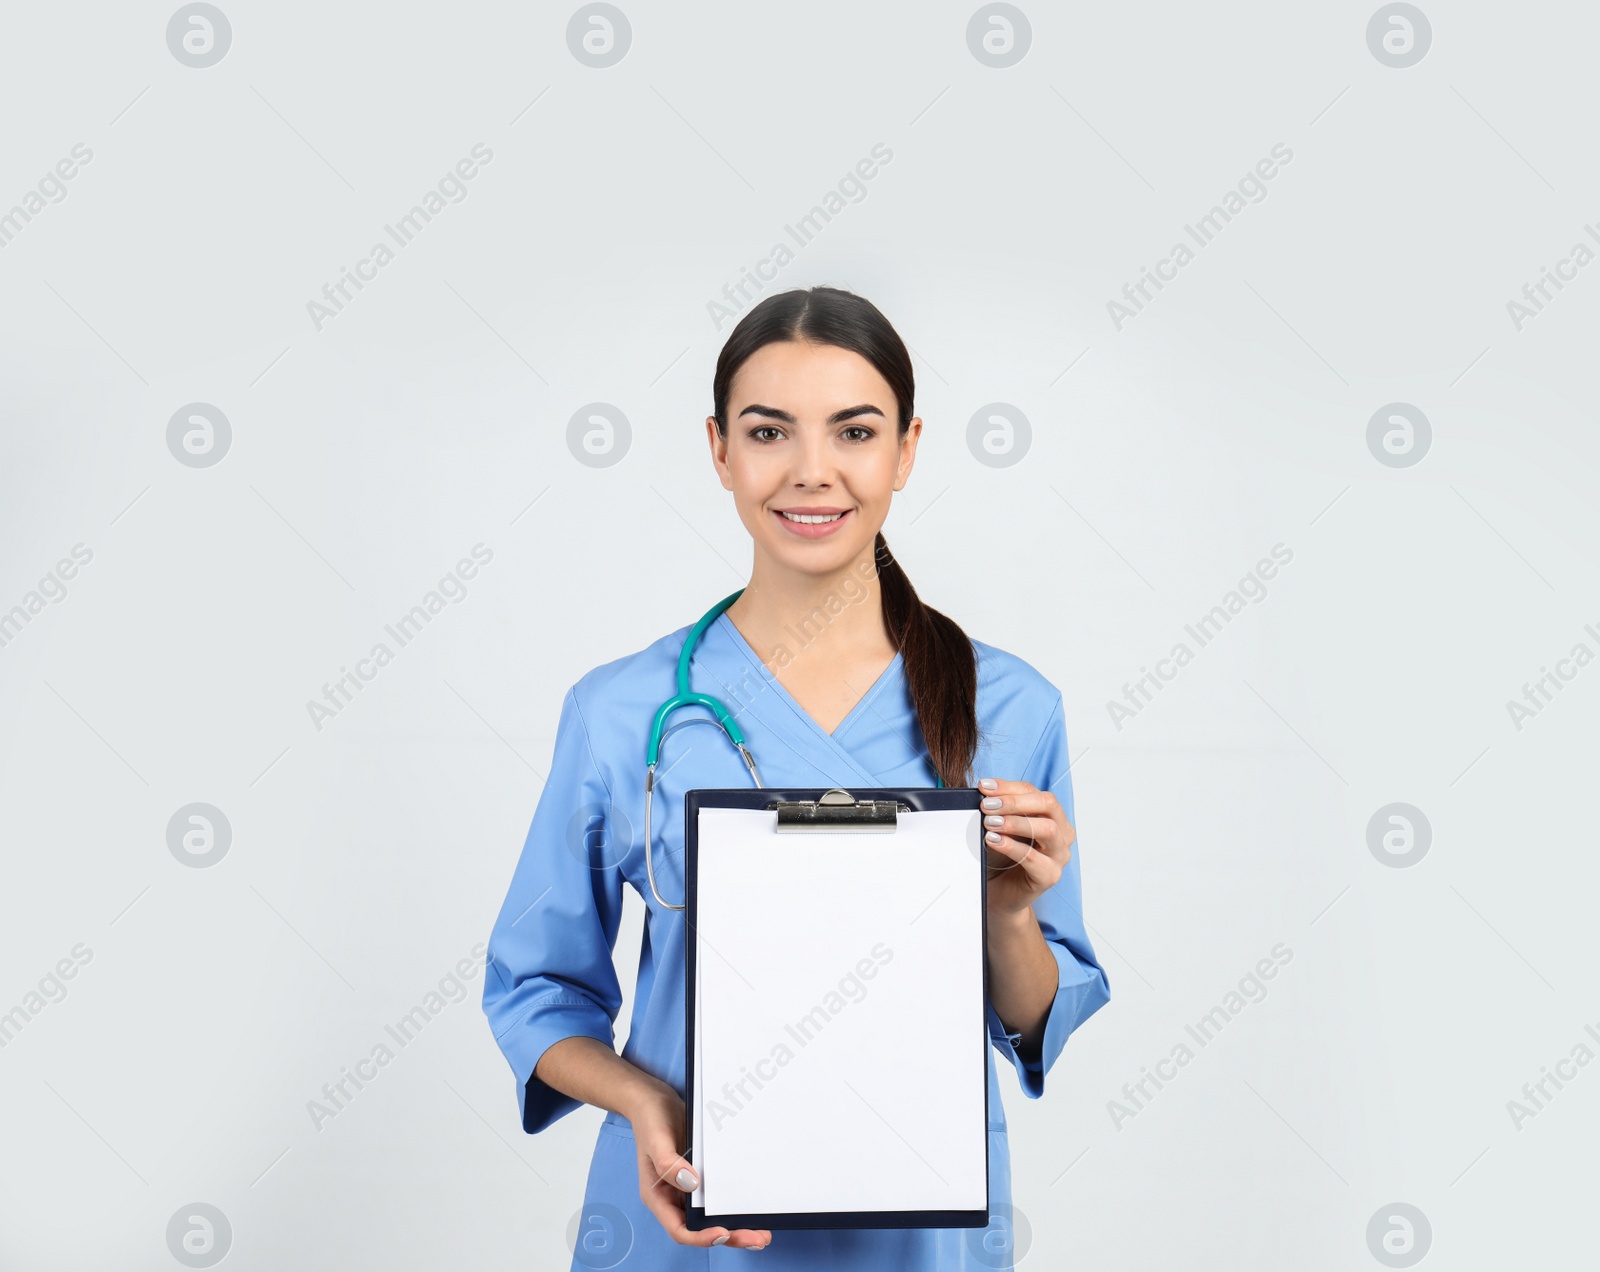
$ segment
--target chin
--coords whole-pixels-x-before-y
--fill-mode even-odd
[[[777,561],[798,573],[821,575],[831,574],[847,566],[860,555],[863,550],[871,548],[871,540],[864,541],[855,540],[847,543],[831,542],[810,545],[785,542],[768,545],[770,555]]]

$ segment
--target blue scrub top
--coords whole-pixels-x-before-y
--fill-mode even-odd
[[[582,1034],[612,1046],[622,994],[612,957],[627,885],[647,904],[646,924],[625,1059],[684,1093],[685,1085],[684,918],[656,903],[648,884],[643,848],[643,778],[649,728],[657,707],[671,694],[688,625],[635,654],[593,669],[563,699],[551,769],[488,947],[483,1008],[515,1078],[523,1128],[535,1134],[580,1105],[531,1075],[544,1050],[561,1039]],[[764,1251],[679,1246],[640,1201],[635,1144],[628,1120],[608,1111],[601,1125],[588,1177],[584,1214],[611,1214],[596,1230],[628,1253],[575,1257],[571,1268],[613,1267],[670,1271],[724,1267],[871,1269],[1011,1269],[1011,1176],[994,1053],[1013,1064],[1025,1096],[1036,1098],[1071,1032],[1109,1000],[1109,983],[1086,934],[1081,909],[1079,842],[1058,883],[1033,904],[1058,966],[1059,980],[1037,1061],[1026,1062],[992,1008],[989,1012],[988,1092],[991,1214],[989,1229],[776,1230]],[[723,613],[707,630],[691,661],[691,687],[721,699],[738,719],[768,787],[935,786],[899,654],[831,735],[800,707]],[[1013,655],[976,641],[979,741],[973,776],[1027,781],[1055,793],[1071,822],[1073,807],[1061,694],[1044,676]],[[656,882],[667,901],[683,901],[683,793],[689,789],[750,787],[749,772],[708,711],[696,706],[674,712],[660,758],[653,814]]]

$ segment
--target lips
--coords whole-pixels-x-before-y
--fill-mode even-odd
[[[799,537],[814,539],[826,537],[835,534],[853,512],[849,509],[822,507],[805,507],[773,511],[775,516],[786,531]]]

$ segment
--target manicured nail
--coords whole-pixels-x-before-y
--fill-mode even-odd
[[[984,836],[987,842],[994,845],[999,845],[1003,837],[996,832],[990,831]]]
[[[988,791],[992,791],[997,789],[997,783],[995,779],[986,778],[980,780],[979,785],[980,789]]]
[[[1003,816],[993,814],[984,816],[984,824],[989,827],[996,828],[1002,828],[1004,824],[1004,820]]]
[[[724,1244],[729,1240],[729,1234],[725,1234],[714,1239],[714,1240],[711,1244],[714,1246],[720,1246]]]
[[[990,811],[997,810],[1001,807],[1002,800],[997,797],[986,797],[981,802],[982,809]]]
[[[676,1177],[679,1187],[686,1191],[693,1191],[698,1185],[694,1174],[687,1168],[681,1168]]]

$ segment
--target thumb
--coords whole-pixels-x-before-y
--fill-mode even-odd
[[[663,1135],[654,1138],[644,1146],[657,1181],[668,1183],[684,1192],[691,1192],[699,1187],[699,1176],[687,1159],[677,1152],[670,1137]]]

